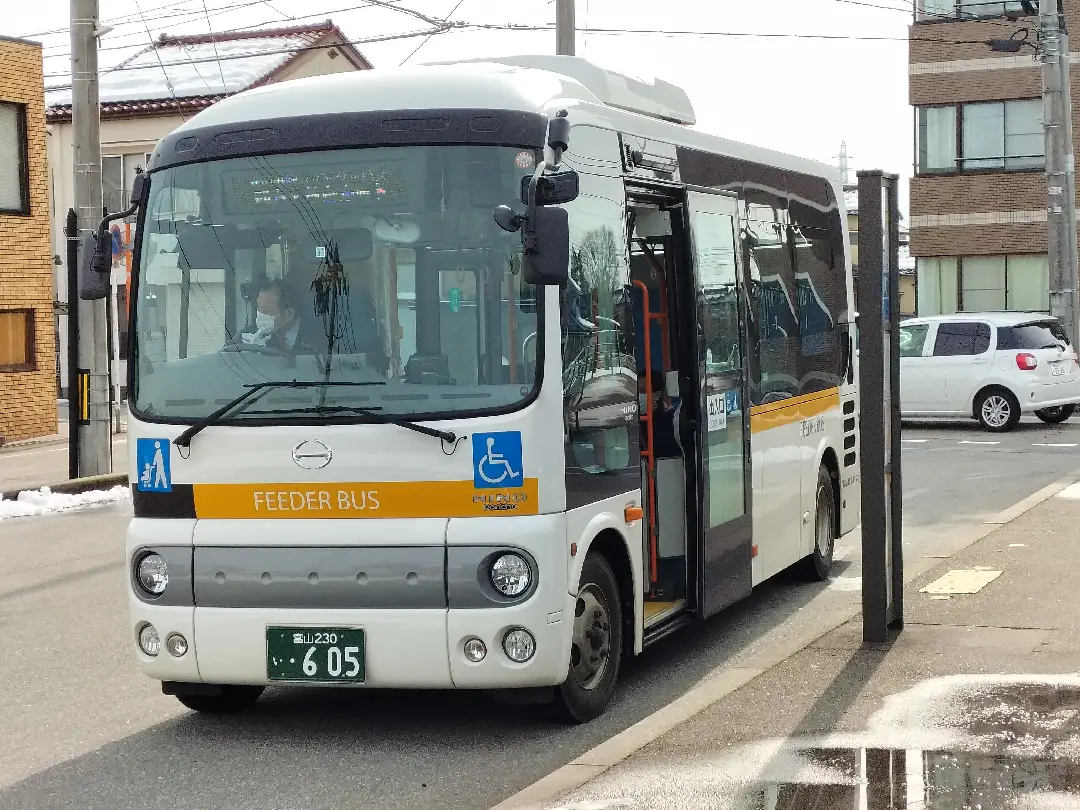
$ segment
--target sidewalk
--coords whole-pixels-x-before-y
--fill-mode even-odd
[[[500,807],[757,808],[853,808],[851,791],[888,797],[860,805],[872,810],[910,806],[928,808],[1080,807],[1080,797],[1060,804],[1059,792],[1080,793],[1080,676],[1080,641],[1080,483],[1058,493],[917,577],[906,589],[906,627],[893,642],[873,648],[862,645],[861,617],[847,622],[795,653],[764,668],[717,673],[732,684],[716,702],[702,701],[701,710],[643,747],[625,732],[548,778],[546,789],[504,802]],[[970,572],[953,577],[967,593],[920,593],[950,571]],[[1054,676],[1019,685],[1005,675]],[[1036,802],[1027,790],[1051,791]],[[642,721],[664,724],[663,717]]]

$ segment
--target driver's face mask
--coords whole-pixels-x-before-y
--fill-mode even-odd
[[[255,318],[255,325],[257,330],[261,330],[265,329],[269,330],[273,329],[276,323],[275,317],[258,311]]]

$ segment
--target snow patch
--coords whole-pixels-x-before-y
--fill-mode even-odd
[[[82,508],[119,502],[130,498],[130,492],[127,486],[118,485],[108,490],[97,490],[74,494],[55,493],[47,486],[40,489],[20,492],[15,500],[7,500],[0,497],[0,519],[38,516]]]

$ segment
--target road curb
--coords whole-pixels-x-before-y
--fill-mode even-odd
[[[129,477],[127,473],[121,474],[111,474],[71,479],[51,484],[45,484],[37,487],[0,491],[0,499],[7,500],[17,500],[20,493],[25,492],[37,491],[46,486],[52,493],[76,494],[93,490],[106,489],[119,485],[128,485]]]
[[[821,639],[861,613],[861,600],[856,604],[837,607],[811,637],[770,647],[737,665],[719,667],[707,676],[704,681],[668,704],[510,797],[493,806],[490,810],[541,810],[586,784],[684,722]],[[953,557],[1056,495],[1080,479],[1080,468],[1073,473],[1057,480],[979,524],[973,532],[968,526],[944,536],[957,539],[946,558],[922,558],[905,567],[905,583],[909,583],[937,567],[945,565]]]

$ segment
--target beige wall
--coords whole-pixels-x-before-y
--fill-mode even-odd
[[[45,124],[42,50],[39,45],[0,40],[0,100],[26,105],[27,120],[30,216],[0,214],[0,311],[28,309],[33,313],[33,358],[27,370],[0,372],[0,437],[9,441],[54,434],[57,430],[55,375],[55,338],[52,302],[52,270],[49,240],[49,197]]]

